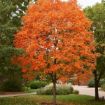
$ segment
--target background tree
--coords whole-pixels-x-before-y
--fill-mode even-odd
[[[96,52],[100,54],[100,55],[101,56],[97,57],[96,70],[94,71],[95,81],[95,99],[98,100],[99,100],[98,88],[100,80],[101,79],[105,77],[105,69],[104,71],[105,65],[105,5],[104,0],[102,0],[102,2],[95,5],[96,6],[89,7],[84,10],[87,17],[90,18],[93,22],[92,29],[94,32],[94,37],[96,44]]]
[[[22,19],[23,21],[23,25],[20,30],[15,36],[14,44],[16,48],[20,48],[25,50],[26,54],[17,58],[17,62],[15,56],[14,57],[15,61],[21,65],[22,67],[23,77],[27,79],[31,79],[35,78],[35,75],[40,75],[42,79],[43,78],[49,77],[53,84],[53,104],[56,105],[56,84],[58,80],[65,81],[72,76],[77,73],[84,72],[88,70],[93,70],[95,66],[95,63],[94,65],[96,55],[94,53],[94,49],[93,38],[92,34],[88,31],[90,27],[91,24],[89,20],[85,17],[83,12],[77,5],[75,0],[71,0],[68,2],[63,2],[59,0],[39,0],[34,4],[30,5],[27,11],[25,17],[24,15]]]
[[[18,80],[19,79],[21,74],[20,69],[19,67],[11,63],[11,57],[15,55],[16,56],[22,53],[22,51],[20,49],[14,48],[13,44],[14,34],[16,31],[21,25],[21,16],[23,16],[25,12],[24,11],[26,10],[28,3],[29,5],[29,0],[0,0],[0,82],[2,82],[1,85],[2,85],[4,80],[9,80],[13,79],[11,80],[17,79],[17,78],[16,74],[17,75],[19,76]]]

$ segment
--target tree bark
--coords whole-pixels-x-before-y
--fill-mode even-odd
[[[53,77],[53,105],[56,105],[56,74],[54,74]]]
[[[98,89],[99,83],[98,79],[97,72],[95,69],[94,74],[95,86],[95,100],[98,101],[99,99],[99,94]]]

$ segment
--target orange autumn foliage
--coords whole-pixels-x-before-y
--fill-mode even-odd
[[[90,70],[86,70],[88,71],[81,72],[76,75],[75,76],[72,80],[73,82],[73,84],[80,85],[87,85],[89,81],[93,76],[93,74]]]
[[[58,79],[62,78],[61,80],[65,78],[66,79],[72,75],[80,73],[84,71],[91,71],[95,69],[95,64],[96,56],[94,53],[95,48],[94,47],[93,36],[89,29],[91,25],[91,23],[85,16],[83,12],[80,7],[77,6],[76,1],[77,0],[71,0],[68,2],[63,2],[59,0],[39,0],[34,4],[29,5],[27,12],[26,10],[26,15],[22,17],[23,25],[21,28],[17,33],[15,36],[14,45],[16,48],[23,48],[26,53],[25,55],[15,58],[15,62],[20,64],[22,67],[23,77],[27,79],[33,79],[38,73],[46,77],[47,75],[56,74],[57,78]]]

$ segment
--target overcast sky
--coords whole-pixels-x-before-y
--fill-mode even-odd
[[[84,8],[84,7],[91,6],[97,3],[97,2],[101,2],[101,0],[78,0],[78,2],[80,5],[80,6]]]
[[[101,0],[78,0],[78,4],[83,8],[89,6],[91,6],[97,3],[97,2],[101,2]],[[69,1],[67,0],[62,0],[65,1]]]

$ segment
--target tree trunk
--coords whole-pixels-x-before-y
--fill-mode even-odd
[[[56,83],[53,82],[53,105],[56,105]]]
[[[99,100],[99,94],[98,90],[99,82],[97,78],[97,71],[95,69],[94,74],[95,86],[95,99],[96,101]]]
[[[53,105],[56,105],[56,74],[54,74],[53,77]]]

